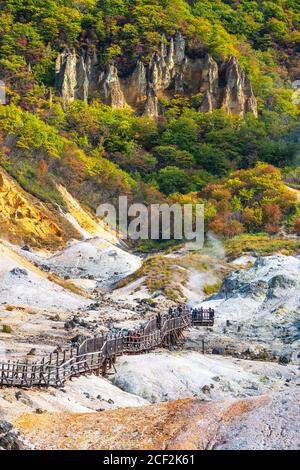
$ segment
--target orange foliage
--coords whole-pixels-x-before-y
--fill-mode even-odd
[[[271,203],[267,203],[262,206],[263,220],[264,223],[273,226],[277,226],[279,225],[281,221],[283,216],[282,212],[280,208],[277,204]]]
[[[210,184],[205,187],[201,194],[210,204],[216,206],[217,214],[209,223],[209,229],[221,235],[231,236],[241,233],[246,229],[251,232],[266,230],[271,234],[278,232],[284,216],[288,216],[292,214],[296,207],[296,198],[294,194],[286,188],[282,180],[281,171],[269,164],[258,163],[256,167],[248,170],[240,170],[235,172],[219,183]],[[238,201],[239,207],[235,212],[232,203],[233,198]]]
[[[298,218],[295,223],[294,228],[294,230],[299,237],[300,235],[300,218]]]
[[[38,167],[36,173],[37,178],[40,179],[44,177],[48,172],[48,167],[47,162],[43,159],[39,161]]]
[[[225,234],[226,222],[223,220],[216,218],[209,222],[208,228],[216,234],[218,235],[222,235]]]
[[[280,227],[278,225],[266,224],[265,228],[266,232],[270,234],[270,235],[274,235],[278,233],[280,231]]]
[[[229,237],[233,237],[241,234],[245,232],[245,228],[243,224],[237,220],[235,219],[231,219],[227,225],[226,223],[224,234]]]

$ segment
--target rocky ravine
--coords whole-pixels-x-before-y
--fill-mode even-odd
[[[76,99],[86,100],[98,93],[104,103],[116,108],[131,108],[140,114],[155,117],[160,113],[159,104],[159,98],[172,96],[179,93],[188,96],[202,93],[202,100],[198,111],[206,112],[221,108],[232,114],[243,115],[248,112],[257,115],[257,102],[253,92],[251,84],[235,57],[231,57],[227,62],[217,63],[212,56],[204,52],[193,58],[189,56],[185,39],[179,31],[172,37],[167,45],[166,38],[162,38],[161,48],[159,52],[154,54],[148,63],[138,61],[132,71],[125,75],[118,69],[116,64],[110,62],[102,71],[96,52],[83,49],[66,49],[58,56],[56,66],[56,86],[63,99],[65,105]]]

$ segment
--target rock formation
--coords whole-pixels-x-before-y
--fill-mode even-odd
[[[13,430],[13,428],[12,424],[4,420],[0,420],[0,450],[25,450],[25,447],[21,441],[18,437],[18,433]]]
[[[118,74],[117,68],[113,65],[109,64],[106,68],[105,72],[100,80],[100,94],[104,102],[114,108],[125,108],[128,106],[125,99],[122,89]]]
[[[216,319],[214,327],[214,335],[217,331],[220,336],[219,345],[224,344],[224,337],[229,336],[243,342],[248,343],[250,355],[254,355],[256,346],[265,347],[267,356],[278,359],[282,362],[293,362],[299,365],[300,357],[300,337],[299,332],[300,306],[300,260],[298,256],[291,256],[275,255],[267,257],[261,257],[256,260],[252,267],[235,271],[226,276],[218,294],[212,297],[202,304],[204,308],[214,307],[216,311]]]
[[[98,67],[96,52],[90,53],[80,50],[79,54],[73,49],[65,49],[62,53],[58,55],[56,62],[56,86],[62,95],[64,104],[69,103],[75,99],[81,99],[85,101],[90,97],[93,90],[93,86],[97,81],[97,65]]]
[[[250,81],[240,66],[236,58],[232,57],[224,62],[216,62],[210,54],[200,54],[196,57],[190,57],[188,53],[185,40],[181,33],[177,32],[169,42],[163,37],[159,52],[154,53],[149,62],[145,63],[139,60],[132,71],[126,75],[120,72],[115,64],[109,63],[102,71],[97,59],[95,52],[91,53],[85,50],[66,49],[58,56],[56,66],[56,86],[63,99],[65,105],[75,99],[82,99],[86,101],[94,94],[98,93],[104,103],[116,108],[131,108],[139,114],[156,117],[160,114],[159,99],[163,97],[171,97],[175,94],[181,94],[188,97],[200,93],[202,100],[198,110],[205,113],[221,107],[231,114],[242,115],[249,112],[257,116],[257,104]]]

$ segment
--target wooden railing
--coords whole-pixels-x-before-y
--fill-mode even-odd
[[[192,313],[185,307],[181,307],[180,311],[176,310],[172,315],[167,315],[150,320],[144,328],[132,334],[115,334],[86,339],[83,343],[76,347],[72,347],[61,352],[55,352],[38,362],[22,361],[14,361],[0,362],[0,386],[28,387],[39,386],[51,386],[58,387],[63,386],[67,380],[77,376],[92,373],[105,375],[108,369],[113,368],[117,356],[125,354],[140,354],[149,352],[158,347],[177,343],[182,337],[182,331],[193,324]]]
[[[206,310],[202,308],[198,308],[200,309],[194,309],[192,312],[192,324],[195,326],[213,326],[214,324],[214,315],[215,313],[213,309],[210,309]]]

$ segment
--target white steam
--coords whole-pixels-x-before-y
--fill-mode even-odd
[[[213,232],[209,231],[207,234],[206,244],[204,248],[204,251],[206,255],[222,260],[226,259],[226,254],[225,249],[221,241]]]

